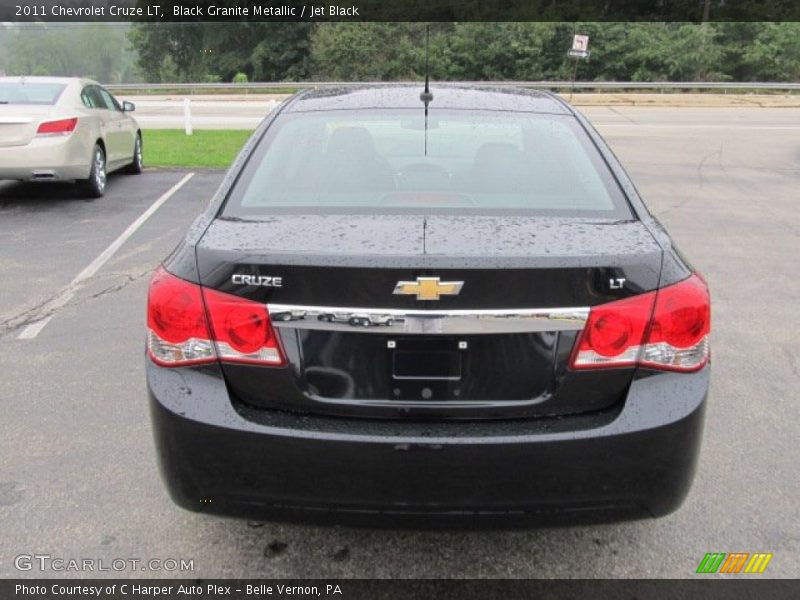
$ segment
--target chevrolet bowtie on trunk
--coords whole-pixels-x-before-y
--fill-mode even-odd
[[[677,509],[689,490],[698,456],[709,377],[710,306],[707,288],[649,213],[614,156],[590,125],[557,97],[537,92],[435,86],[425,107],[411,85],[308,91],[289,100],[268,117],[242,151],[211,204],[153,276],[148,299],[147,376],[154,431],[163,478],[175,503],[192,510],[258,518],[427,525],[579,522],[660,516]]]

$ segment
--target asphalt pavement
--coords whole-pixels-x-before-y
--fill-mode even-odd
[[[796,577],[800,572],[799,448],[797,321],[800,243],[800,109],[681,109],[598,107],[585,110],[626,166],[648,204],[709,283],[713,299],[712,388],[697,480],[683,508],[660,520],[574,528],[456,532],[371,530],[248,522],[185,512],[170,503],[157,473],[146,402],[143,361],[145,295],[149,275],[207,203],[223,173],[197,170],[174,194],[162,198],[189,173],[148,169],[144,174],[112,176],[104,199],[79,200],[69,185],[0,183],[0,577],[65,575],[58,571],[17,571],[13,561],[19,554],[46,554],[63,559],[193,559],[192,572],[130,570],[72,574],[68,576],[325,577],[691,577],[706,552],[768,552],[774,555],[763,577]],[[18,339],[25,329],[47,315],[50,319],[34,338]],[[132,233],[129,228],[160,197],[164,203]],[[110,257],[103,252],[127,230],[130,235]],[[78,278],[91,264],[98,268],[90,277]]]

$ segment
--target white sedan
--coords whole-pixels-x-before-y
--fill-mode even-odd
[[[102,85],[88,79],[39,77],[0,77],[0,179],[31,181],[75,180],[83,194],[90,197],[102,197],[106,187],[107,174],[122,167],[131,173],[140,173],[143,165],[141,129],[130,114],[136,107],[130,102],[119,103]]]

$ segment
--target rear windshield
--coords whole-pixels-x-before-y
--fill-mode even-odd
[[[25,104],[50,105],[55,104],[66,86],[64,84],[42,83],[0,82],[0,104]]]
[[[342,110],[279,114],[255,150],[226,205],[223,215],[241,217],[280,212],[428,212],[494,214],[503,213],[632,218],[626,200],[601,156],[575,118],[565,115],[457,110],[438,111],[431,108],[426,122],[423,109]]]

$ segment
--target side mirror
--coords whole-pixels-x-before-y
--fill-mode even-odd
[[[131,102],[127,101],[123,101],[122,108],[123,112],[131,112],[135,111],[135,104]]]

